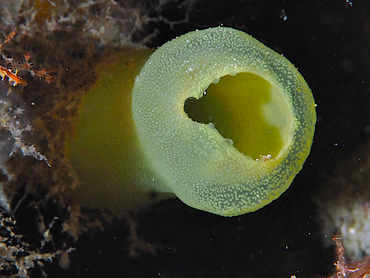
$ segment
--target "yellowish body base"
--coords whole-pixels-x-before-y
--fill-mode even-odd
[[[95,85],[83,98],[79,111],[80,122],[73,138],[69,138],[66,145],[67,155],[79,178],[80,184],[72,193],[78,202],[83,205],[102,209],[125,210],[139,208],[174,194],[164,194],[156,193],[160,186],[152,173],[143,164],[143,159],[139,152],[131,115],[131,92],[135,78],[153,50],[138,49],[128,51],[114,55],[105,60],[109,63],[102,64],[98,69],[99,77]]]

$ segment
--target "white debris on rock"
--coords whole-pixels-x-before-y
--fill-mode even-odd
[[[360,146],[347,161],[334,169],[332,177],[328,179],[325,186],[317,197],[319,224],[321,228],[321,232],[326,239],[325,244],[328,246],[333,244],[332,237],[334,234],[339,233],[345,249],[345,253],[348,260],[352,262],[361,261],[366,257],[370,255],[370,190],[369,186],[370,174],[370,140]]]
[[[346,251],[346,256],[353,262],[363,260],[364,257],[370,255],[370,203],[359,199],[356,202],[339,205],[333,205],[329,210],[329,206],[326,211],[324,224],[323,228],[323,232],[326,236],[328,245],[332,243],[331,239],[333,234],[337,232],[339,233]]]
[[[23,107],[25,106],[16,93],[8,94],[8,85],[1,81],[0,82],[0,170],[3,175],[7,176],[8,182],[14,178],[7,168],[6,163],[11,155],[13,154],[17,138],[15,138],[14,134],[10,131],[8,127],[12,127],[13,130],[21,130],[29,125],[28,120],[27,114]],[[9,202],[4,191],[4,184],[0,182],[0,207],[8,211],[10,211]]]

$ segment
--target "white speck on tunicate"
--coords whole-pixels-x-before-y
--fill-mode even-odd
[[[233,140],[229,138],[225,138],[226,143],[227,143],[231,146],[233,146]]]

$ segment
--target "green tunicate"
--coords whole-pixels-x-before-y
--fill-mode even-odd
[[[280,196],[289,186],[296,175],[301,169],[310,151],[316,119],[314,99],[310,90],[303,78],[289,61],[247,34],[230,28],[217,27],[188,33],[163,45],[150,56],[152,50],[134,49],[110,56],[97,69],[97,83],[83,96],[79,110],[79,121],[66,143],[66,155],[78,177],[79,185],[71,194],[82,205],[103,209],[128,210],[142,207],[175,195],[189,206],[223,216],[234,216],[257,210]]]
[[[301,169],[310,151],[316,119],[314,99],[308,86],[295,67],[285,58],[243,32],[228,28],[218,27],[188,33],[165,44],[153,53],[136,78],[132,94],[132,115],[140,152],[144,156],[146,166],[160,183],[188,205],[198,209],[225,216],[234,216],[257,210],[280,196],[289,186],[296,175]]]

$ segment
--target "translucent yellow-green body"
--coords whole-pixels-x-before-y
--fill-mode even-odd
[[[74,137],[68,141],[68,155],[81,181],[81,186],[76,192],[76,197],[86,204],[106,208],[130,208],[144,205],[153,201],[153,195],[158,199],[167,198],[172,192],[186,204],[198,209],[225,216],[234,216],[257,210],[278,197],[287,189],[296,175],[301,169],[310,151],[316,119],[314,99],[310,90],[303,78],[290,62],[245,33],[230,28],[218,27],[188,33],[165,44],[153,53],[138,74],[138,67],[129,69],[126,65],[129,58],[117,59],[114,67],[109,67],[108,73],[102,75],[93,90],[98,98],[86,96],[81,107],[81,121]],[[137,75],[132,89],[133,77]]]
[[[100,65],[98,69],[99,79],[93,87],[83,98],[79,111],[80,121],[73,137],[67,139],[66,146],[68,159],[72,164],[79,178],[80,184],[72,193],[80,203],[94,208],[120,210],[126,210],[138,208],[152,203],[163,198],[172,196],[172,194],[151,194],[161,186],[144,163],[139,151],[138,142],[134,130],[131,114],[131,95],[134,79],[149,56],[154,51],[139,49],[128,51],[109,57],[108,62]]]

